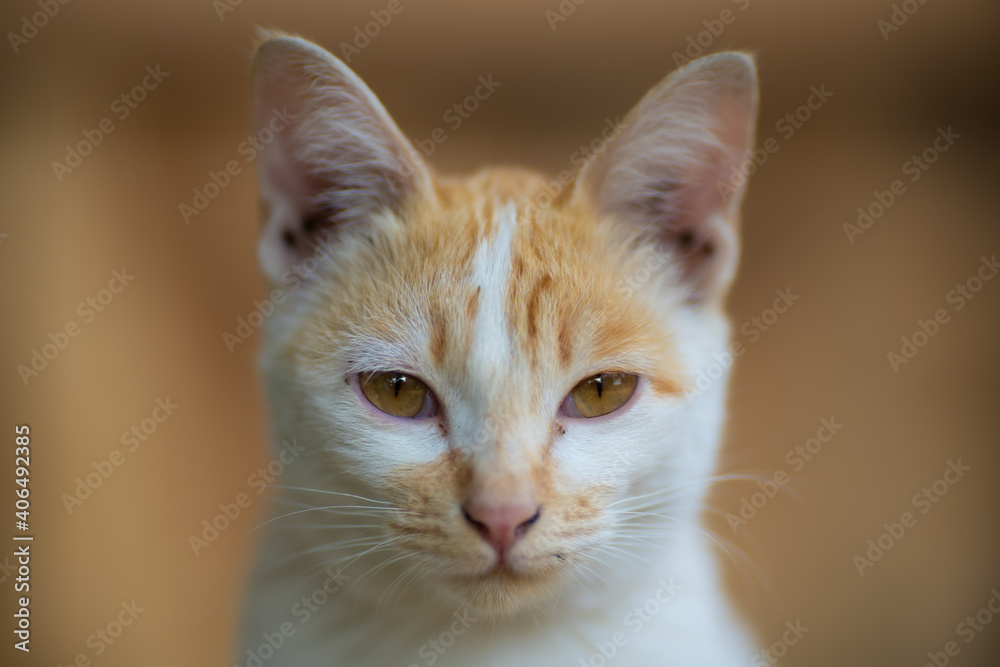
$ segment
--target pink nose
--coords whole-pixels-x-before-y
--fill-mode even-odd
[[[464,517],[496,551],[501,562],[517,540],[521,538],[539,518],[541,508],[533,500],[508,500],[501,503],[472,497],[463,506]]]

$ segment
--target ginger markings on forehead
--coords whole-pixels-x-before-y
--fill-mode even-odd
[[[482,305],[499,297],[507,330],[490,333],[509,337],[511,362],[540,381],[581,368],[629,372],[650,377],[653,390],[662,395],[679,394],[682,389],[676,356],[663,324],[641,299],[624,297],[620,289],[623,272],[634,271],[639,259],[622,242],[612,225],[585,206],[556,203],[542,209],[532,205],[545,184],[541,176],[519,171],[490,171],[465,180],[440,180],[434,200],[410,202],[404,219],[376,225],[365,234],[374,240],[354,243],[355,254],[341,254],[342,266],[332,268],[321,297],[328,305],[318,310],[308,337],[299,339],[306,345],[349,333],[379,340],[425,344],[426,361],[457,382],[469,375],[469,356],[476,342],[478,319],[487,316]],[[506,261],[506,265],[487,267],[504,271],[503,284],[477,285],[477,263]],[[499,221],[514,208],[516,221]],[[488,294],[483,291],[501,289],[503,294]],[[513,232],[501,227],[513,223]]]

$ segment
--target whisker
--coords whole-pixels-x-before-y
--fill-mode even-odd
[[[387,538],[357,554],[351,554],[333,559],[327,560],[319,564],[315,571],[321,571],[335,565],[339,565],[347,560],[346,564],[341,566],[341,570],[346,569],[359,559],[366,555],[388,549],[393,546],[394,542],[403,536],[395,536]]]
[[[580,568],[587,571],[599,580],[606,586],[608,586],[607,581],[598,573],[583,563],[578,561],[576,565]],[[598,562],[603,562],[598,559],[590,554],[583,553],[582,555],[593,559]]]
[[[391,565],[407,558],[417,555],[410,552],[402,552],[388,558],[379,565],[372,568],[358,579],[358,593],[359,595],[364,586],[373,579],[376,574]]]
[[[383,601],[387,596],[391,597],[394,590],[398,585],[402,583],[409,574],[417,570],[420,564],[419,562],[412,564],[408,567],[399,575],[391,583],[381,595],[376,605],[376,613],[378,613]],[[400,600],[402,599],[403,591],[401,591],[400,595],[397,599],[397,607]]]
[[[363,538],[357,538],[353,540],[348,540],[344,542],[334,542],[321,545],[297,553],[296,557],[329,551],[334,551],[351,548],[374,546],[386,540],[383,536],[371,536]]]
[[[753,482],[764,481],[770,479],[766,471],[745,471],[713,475],[702,479],[668,487],[636,496],[632,496],[620,499],[610,504],[609,508],[620,504],[648,499],[648,503],[665,502],[686,493],[700,492],[708,489],[716,483],[740,481]],[[631,506],[630,509],[639,509],[646,504]]]
[[[288,517],[293,516],[312,511],[328,511],[332,513],[343,514],[354,516],[366,516],[379,517],[379,514],[369,514],[366,512],[337,512],[336,510],[349,509],[362,509],[369,510],[378,508],[360,508],[356,506],[316,506],[290,512],[272,518],[259,524],[244,535],[244,537],[269,524]]]
[[[325,489],[317,489],[302,487],[276,485],[272,485],[273,488],[322,494],[344,496],[379,504],[390,505],[390,501],[378,500],[369,498],[359,495]]]

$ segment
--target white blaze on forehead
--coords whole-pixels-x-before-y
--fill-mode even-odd
[[[473,327],[473,334],[468,363],[470,379],[477,383],[483,381],[485,387],[504,373],[508,365],[511,353],[511,342],[508,322],[504,308],[505,298],[510,286],[513,245],[518,225],[516,208],[509,203],[495,209],[493,238],[482,238],[473,259],[472,281],[474,286],[479,288],[479,304]]]

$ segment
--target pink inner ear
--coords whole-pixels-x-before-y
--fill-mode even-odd
[[[739,161],[738,156],[727,156],[716,150],[714,155],[705,159],[703,172],[690,175],[691,181],[664,195],[674,199],[668,206],[663,218],[664,239],[681,265],[684,278],[692,285],[700,286],[712,281],[713,274],[719,274],[735,261],[737,239],[734,227],[726,217],[727,200],[721,196],[718,184],[728,182]],[[694,289],[691,300],[699,300],[703,295],[703,289]]]
[[[731,183],[752,144],[756,111],[756,78],[751,60],[739,54],[719,54],[698,60],[677,71],[649,93],[625,119],[626,129],[607,151],[586,167],[578,182],[589,192],[600,209],[620,217],[669,249],[679,266],[694,302],[723,293],[734,272],[737,256],[738,208],[743,192],[742,183],[730,197],[720,185]]]
[[[264,231],[279,239],[285,251],[300,259],[310,256],[332,226],[335,215],[319,198],[321,193],[333,187],[333,185],[305,174],[302,166],[294,163],[289,154],[286,142],[274,140],[259,156],[259,176],[263,187],[269,189],[265,196],[284,200],[284,211],[281,215],[272,209],[272,216],[267,224],[273,227]]]
[[[368,87],[338,59],[314,45],[298,38],[280,37],[262,43],[255,58],[255,134],[269,125],[275,109],[292,117],[290,122],[265,146],[257,160],[262,196],[270,204],[271,214],[262,231],[260,253],[266,272],[273,278],[310,254],[340,224],[354,220],[362,220],[382,209],[400,209],[404,201],[418,191],[429,192],[429,176],[421,165],[406,162],[413,150]]]

